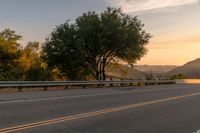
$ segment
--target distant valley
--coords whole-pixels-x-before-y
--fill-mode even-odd
[[[132,68],[127,65],[113,65],[115,64],[110,65],[107,69],[107,75],[113,76],[114,77],[132,79],[145,79],[147,75],[151,74],[152,75],[155,77],[159,75],[170,77],[174,76],[175,75],[181,75],[185,78],[193,79],[198,78],[200,78],[200,58],[199,58],[182,65],[184,66],[162,65],[137,65]]]
[[[163,65],[165,66],[159,65],[139,65],[132,67],[131,67],[128,65],[112,64],[110,64],[107,69],[106,71],[107,75],[111,76],[112,77],[118,78],[131,79],[145,79],[151,74],[155,78],[159,75],[165,75],[165,73],[166,73],[176,68],[177,68],[177,66]]]

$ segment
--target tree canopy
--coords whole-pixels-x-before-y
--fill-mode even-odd
[[[25,45],[20,43],[22,36],[18,35],[14,30],[6,29],[0,32],[0,80],[47,80],[60,79],[81,80],[91,78],[101,80],[106,80],[106,69],[109,64],[125,62],[132,66],[137,60],[142,58],[147,52],[146,44],[150,41],[151,35],[144,30],[144,24],[139,20],[137,16],[133,16],[123,13],[121,9],[111,8],[107,8],[106,10],[100,13],[96,13],[95,11],[91,11],[84,13],[76,19],[74,23],[68,21],[56,27],[46,40],[42,47],[40,42],[29,42]]]
[[[21,38],[22,40],[22,36],[18,35],[15,31],[8,29],[6,29],[0,32],[0,80],[40,80],[45,79],[49,80],[53,78],[52,77],[51,73],[48,69],[46,64],[42,58],[41,57],[40,46],[42,45],[38,42],[28,42],[24,47],[20,42]]]
[[[145,46],[149,41],[152,36],[143,29],[144,25],[138,18],[137,16],[133,16],[123,13],[121,9],[111,8],[106,8],[108,9],[99,14],[93,11],[90,11],[81,15],[81,16],[76,19],[75,23],[71,24],[68,20],[66,23],[62,24],[55,29],[54,30],[44,44],[43,49],[48,65],[53,68],[59,68],[64,75],[71,79],[77,79],[83,74],[87,74],[91,73],[96,79],[102,80],[106,79],[105,69],[109,63],[119,61],[127,62],[128,64],[133,65],[136,61],[140,59],[147,53],[147,49]]]
[[[17,63],[17,59],[18,59],[20,54],[19,51],[19,45],[18,41],[22,38],[21,36],[16,34],[15,31],[13,31],[9,29],[6,29],[1,32],[0,33],[0,79],[3,80],[11,79],[15,79],[15,76],[17,72],[16,67]]]

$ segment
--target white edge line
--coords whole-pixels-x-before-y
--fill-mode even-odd
[[[0,102],[0,105],[5,104],[17,103],[28,102],[44,101],[51,100],[67,99],[76,98],[87,97],[102,96],[107,95],[122,94],[130,93],[139,92],[149,92],[159,90],[164,90],[175,89],[173,88],[164,88],[160,89],[159,87],[159,89],[143,90],[125,91],[127,92],[123,91],[125,92],[113,92],[115,93],[111,92],[107,93],[95,94],[85,94],[81,95],[67,96],[50,97],[46,98],[29,99],[16,100],[8,101]]]

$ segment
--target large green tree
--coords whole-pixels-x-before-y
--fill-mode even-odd
[[[47,40],[44,46],[44,50],[48,64],[53,67],[57,67],[71,79],[75,79],[79,74],[81,70],[87,70],[89,69],[96,79],[105,80],[106,78],[105,70],[108,64],[111,62],[121,61],[126,62],[132,65],[138,60],[146,54],[147,50],[145,46],[148,43],[151,36],[143,30],[144,24],[136,17],[123,13],[120,9],[112,8],[109,8],[100,14],[93,12],[84,13],[83,15],[77,18],[74,24],[70,24],[67,22],[57,27],[51,35]],[[71,78],[71,72],[74,76],[75,74],[74,78]]]
[[[49,67],[52,69],[58,68],[64,76],[68,77],[68,79],[74,80],[79,78],[79,74],[83,69],[83,57],[81,45],[79,43],[77,39],[76,30],[74,25],[69,25],[68,22],[65,23],[57,27],[58,28],[51,33],[51,37],[47,39],[45,44],[43,48],[45,55],[44,55],[47,61]]]

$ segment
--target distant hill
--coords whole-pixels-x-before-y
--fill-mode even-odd
[[[169,75],[174,75],[181,74],[187,77],[188,78],[200,78],[200,58],[197,59],[187,63],[184,65],[176,68],[167,73]]]
[[[115,64],[111,64],[107,67],[106,71],[106,75],[107,73],[108,77],[110,76],[114,78],[118,78],[129,79],[144,79],[146,78],[146,74],[145,73],[130,67],[126,65]]]
[[[138,65],[134,66],[135,69],[141,71],[142,72],[156,74],[161,74],[166,73],[176,68],[177,68],[177,66],[169,65]]]

